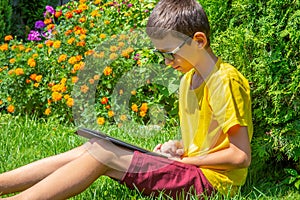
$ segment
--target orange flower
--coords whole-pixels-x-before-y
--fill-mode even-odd
[[[88,92],[89,88],[87,85],[82,85],[84,86],[81,86],[80,90],[81,88],[81,92],[86,93]]]
[[[15,107],[13,105],[9,105],[7,108],[7,110],[9,113],[13,113],[15,111]]]
[[[43,44],[41,43],[37,45],[38,48],[42,48],[43,46]]]
[[[69,58],[68,62],[73,65],[77,62],[77,60],[75,56],[73,56]]]
[[[52,20],[49,18],[44,20],[44,24],[47,25],[52,23]]]
[[[65,15],[66,18],[69,19],[73,17],[73,16],[72,12],[67,12]]]
[[[100,125],[103,125],[105,122],[105,118],[104,117],[100,117],[97,119],[97,123]]]
[[[38,75],[34,74],[31,74],[30,77],[31,80],[35,81],[36,80],[36,76]]]
[[[82,0],[81,1],[82,5],[81,3],[78,7],[78,9],[83,10],[83,11],[88,9],[88,6],[85,4],[84,3],[85,1],[82,2]]]
[[[47,108],[44,112],[45,115],[49,115],[51,113],[51,109],[49,108]]]
[[[55,102],[61,100],[62,98],[62,94],[57,92],[53,92],[52,94],[52,98]]]
[[[67,30],[65,33],[66,36],[70,35],[72,32],[72,30]]]
[[[13,39],[13,36],[12,35],[9,35],[5,36],[4,40],[7,41],[9,41]]]
[[[3,103],[2,99],[1,101],[0,99],[0,105],[4,104]]]
[[[111,75],[112,71],[112,68],[108,66],[107,65],[103,71],[104,75],[107,76]]]
[[[108,98],[107,97],[103,97],[101,100],[101,104],[107,104],[108,102]]]
[[[78,77],[77,76],[73,76],[72,79],[72,83],[76,83],[78,81]]]
[[[55,13],[55,17],[58,18],[62,15],[62,12],[60,11],[56,11]]]
[[[34,83],[34,87],[38,87],[39,85],[39,83]]]
[[[23,75],[24,74],[24,70],[21,68],[16,68],[15,72],[17,76],[18,75]]]
[[[93,10],[91,13],[92,18],[93,17],[96,17],[101,16],[98,12],[98,10]]]
[[[55,28],[55,25],[54,24],[50,24],[47,26],[47,30],[50,30]],[[52,33],[53,35],[53,32]]]
[[[148,104],[146,103],[142,103],[141,107],[140,108],[141,111],[146,112],[147,112],[148,108]]]
[[[58,61],[59,63],[66,60],[67,56],[66,54],[63,54],[59,56]]]
[[[108,116],[111,117],[113,117],[114,116],[114,112],[111,110],[108,111]]]
[[[93,79],[89,79],[89,83],[92,84],[94,84],[95,80]]]
[[[53,45],[54,48],[60,48],[61,43],[62,42],[58,40],[54,42]]]
[[[7,97],[7,101],[10,101],[8,102],[12,101],[12,99],[9,95],[9,97]]]
[[[79,46],[84,47],[86,45],[85,41],[81,41],[77,43],[76,46]]]
[[[34,58],[29,58],[27,62],[27,64],[31,67],[35,67],[36,65],[36,60],[35,62]]]
[[[32,58],[37,58],[38,56],[38,54],[36,53],[32,55]]]
[[[11,75],[15,73],[15,71],[16,70],[12,69],[8,71],[8,75]]]
[[[138,112],[138,106],[135,104],[134,103],[131,107],[132,111],[137,112]]]
[[[74,99],[72,98],[68,98],[66,103],[68,107],[72,107],[74,104]]]
[[[106,25],[110,24],[110,21],[109,20],[105,20],[104,22]]]
[[[27,48],[25,51],[26,53],[31,51],[33,49],[31,48]]]
[[[45,42],[46,46],[50,47],[54,45],[52,44],[55,43],[51,40],[48,40]]]
[[[85,17],[81,17],[79,20],[80,23],[83,23],[87,20],[86,19]]]

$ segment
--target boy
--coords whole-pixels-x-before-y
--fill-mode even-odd
[[[211,195],[216,190],[225,194],[236,190],[237,186],[244,184],[247,174],[247,168],[250,164],[251,158],[250,140],[252,136],[251,110],[249,88],[247,81],[237,70],[214,55],[209,44],[209,25],[206,15],[200,5],[194,0],[161,0],[152,12],[147,25],[147,32],[156,48],[156,52],[165,57],[165,63],[180,71],[185,73],[181,81],[179,98],[180,118],[182,134],[182,141],[171,141],[156,146],[154,151],[169,155],[169,159],[152,156],[123,149],[105,141],[93,139],[83,145],[68,152],[41,160],[0,175],[0,193],[9,193],[17,191],[24,191],[17,195],[6,199],[65,199],[83,191],[102,174],[117,180],[131,188],[137,188],[146,195],[157,194],[160,190],[175,198],[181,196],[181,192]]]

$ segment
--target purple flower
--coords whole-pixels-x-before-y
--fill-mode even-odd
[[[126,6],[129,8],[133,6],[134,5],[130,3]]]
[[[40,36],[41,36],[39,32],[37,31],[31,30],[29,34],[28,35],[28,40],[33,41],[40,41],[41,40]]]
[[[47,12],[53,15],[55,14],[55,11],[53,7],[51,6],[46,6],[46,12]]]
[[[41,29],[45,27],[45,25],[43,21],[41,20],[37,21],[36,20],[35,27],[37,29]]]

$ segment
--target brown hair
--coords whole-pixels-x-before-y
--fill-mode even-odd
[[[174,34],[181,38],[188,36],[192,37],[196,32],[202,32],[206,35],[209,45],[210,28],[207,16],[201,5],[195,0],[160,0],[153,10],[148,20],[146,32],[151,38],[162,39],[167,33],[171,32],[173,35],[176,31],[182,34]]]

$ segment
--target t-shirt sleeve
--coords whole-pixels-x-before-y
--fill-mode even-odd
[[[226,74],[221,75],[217,73],[212,79],[210,84],[208,88],[211,94],[209,100],[212,111],[215,118],[219,124],[222,128],[224,133],[227,133],[229,129],[235,125],[246,126],[250,125],[251,117],[251,105],[250,90],[248,82],[245,78],[241,77],[237,74]]]

